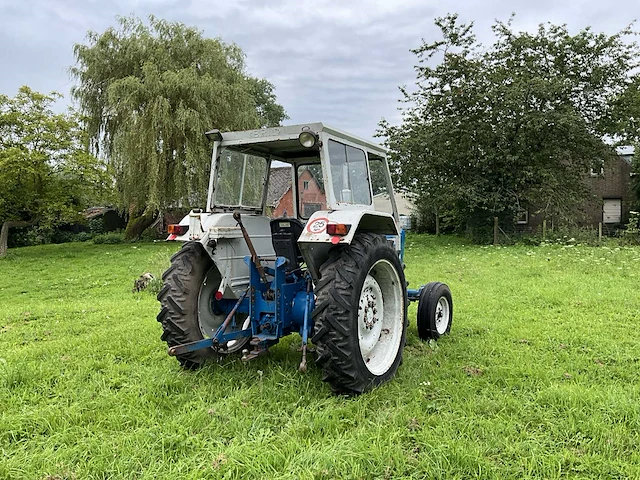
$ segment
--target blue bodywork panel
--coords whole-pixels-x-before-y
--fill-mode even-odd
[[[249,313],[251,320],[252,335],[269,344],[276,343],[280,338],[293,332],[299,332],[303,338],[308,337],[313,327],[310,314],[315,305],[313,292],[309,285],[311,280],[306,272],[299,272],[287,273],[288,263],[284,257],[277,257],[273,269],[268,269],[267,273],[272,274],[273,279],[268,285],[261,282],[259,272],[249,257],[244,258],[250,270],[250,300]]]

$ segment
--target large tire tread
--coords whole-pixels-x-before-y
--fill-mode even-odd
[[[157,297],[161,304],[161,310],[157,317],[163,328],[161,339],[170,347],[203,339],[197,320],[197,296],[191,293],[199,291],[200,285],[205,274],[212,267],[212,262],[201,244],[196,242],[188,242],[176,253],[171,258],[171,265],[162,276],[164,284]],[[200,367],[213,353],[209,350],[200,350],[195,352],[190,352],[176,357],[184,369],[194,369]]]
[[[406,284],[401,266],[397,269],[404,296],[404,322],[398,357],[387,373],[380,376],[362,374],[366,368],[359,352],[357,333],[352,331],[352,306],[354,295],[359,298],[360,292],[354,291],[358,276],[362,274],[362,264],[366,266],[370,252],[379,251],[384,247],[396,255],[389,247],[384,236],[368,233],[357,233],[349,247],[331,250],[329,259],[320,267],[320,278],[315,287],[316,306],[313,312],[314,326],[314,334],[312,340],[317,349],[316,363],[323,368],[323,380],[329,383],[335,394],[360,394],[390,379],[394,374],[402,360],[402,353],[406,340],[407,315]]]

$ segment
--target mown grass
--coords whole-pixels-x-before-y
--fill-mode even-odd
[[[134,279],[147,270],[160,275],[177,244],[102,245],[70,244],[14,249],[0,263],[0,479],[161,478],[553,478],[640,478],[640,387],[639,248],[550,246],[505,248],[468,246],[458,239],[410,236],[407,243],[406,274],[413,287],[434,279],[449,283],[454,295],[455,315],[452,333],[435,344],[421,343],[416,334],[414,304],[410,310],[411,325],[403,364],[391,384],[353,399],[332,396],[313,365],[306,374],[298,373],[297,337],[287,338],[267,356],[245,365],[235,358],[194,372],[182,372],[159,339],[161,329],[155,320],[158,304],[150,293],[131,293]]]

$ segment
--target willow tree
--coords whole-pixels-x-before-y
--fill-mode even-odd
[[[93,151],[107,159],[113,167],[120,204],[131,215],[127,234],[134,237],[150,224],[157,211],[167,208],[205,206],[210,163],[210,146],[203,133],[212,128],[235,130],[277,125],[286,117],[283,107],[277,104],[271,82],[248,75],[245,69],[244,54],[238,46],[203,36],[202,32],[183,24],[164,21],[151,16],[147,24],[136,18],[118,18],[118,28],[110,28],[101,34],[89,31],[86,44],[76,44],[74,50],[77,63],[70,71],[79,83],[71,90],[86,120]]]

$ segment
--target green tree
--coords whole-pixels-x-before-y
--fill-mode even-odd
[[[635,75],[628,86],[615,100],[610,133],[611,137],[616,139],[619,144],[626,145],[633,145],[635,148],[635,152],[640,152],[640,75]],[[637,159],[637,154],[635,160],[632,164],[633,173],[632,186],[635,196],[635,209],[640,209],[640,163]]]
[[[109,178],[104,165],[87,151],[87,138],[75,113],[57,114],[50,107],[61,95],[54,93],[47,95],[36,92],[25,86],[12,98],[0,94],[0,193],[0,257],[6,253],[9,229],[13,227],[36,225],[47,227],[81,219],[80,211],[88,206],[90,202],[106,195],[109,189]]]
[[[416,87],[414,91],[402,90],[407,104],[401,125],[393,126],[383,120],[379,131],[391,149],[392,171],[399,185],[418,194],[418,205],[435,210],[457,227],[466,227],[494,216],[512,220],[522,206],[535,206],[545,215],[568,217],[584,194],[583,178],[593,162],[613,156],[613,149],[603,140],[611,128],[612,100],[623,91],[632,80],[630,73],[638,64],[638,46],[626,40],[632,33],[629,28],[610,36],[592,32],[588,27],[572,36],[565,26],[540,25],[536,33],[515,32],[510,22],[497,22],[493,27],[495,42],[487,47],[479,44],[473,33],[473,24],[460,24],[456,14],[435,20],[443,39],[422,45],[413,51],[418,58]]]
[[[110,28],[103,33],[88,32],[87,44],[75,44],[76,66],[70,70],[79,83],[72,91],[88,121],[87,126],[94,150],[106,156],[114,170],[119,203],[130,213],[129,237],[138,235],[153,219],[157,211],[173,206],[190,207],[205,206],[210,166],[210,145],[203,134],[208,129],[233,130],[257,128],[279,124],[286,116],[283,108],[276,103],[273,87],[268,81],[249,76],[245,71],[244,54],[238,46],[224,43],[219,39],[205,38],[200,31],[180,23],[167,22],[151,16],[147,24],[136,18],[118,18],[119,28]]]

